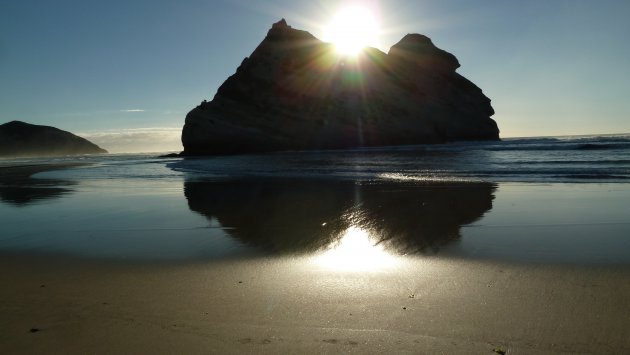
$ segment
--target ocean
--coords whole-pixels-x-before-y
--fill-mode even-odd
[[[612,135],[608,136],[586,136],[574,137],[506,139],[500,142],[463,142],[440,145],[407,146],[331,151],[301,152],[288,152],[264,155],[228,157],[209,159],[192,159],[169,164],[173,170],[210,177],[254,177],[327,178],[366,181],[393,180],[517,182],[626,182],[630,177],[630,135]]]
[[[347,261],[356,253],[375,260],[374,248],[398,257],[449,257],[513,262],[572,263],[630,263],[630,183],[630,135],[518,138],[494,142],[461,142],[439,145],[425,145],[322,151],[299,151],[231,156],[158,158],[158,154],[131,154],[0,160],[0,252],[59,254],[93,258],[159,261],[204,261],[231,258],[302,256],[348,249],[340,258]],[[16,178],[7,173],[16,167],[35,166],[53,164],[31,176]]]
[[[0,159],[0,167],[21,164],[59,163],[79,162],[93,165],[78,170],[43,173],[37,177],[81,179],[166,179],[185,177],[190,178],[219,179],[258,177],[274,178],[331,179],[358,181],[454,181],[579,183],[584,182],[627,182],[630,177],[630,135],[548,137],[536,138],[510,138],[495,142],[459,142],[447,144],[364,148],[341,150],[283,152],[274,153],[228,156],[181,158],[156,158],[162,153],[97,155],[91,156],[24,159]]]

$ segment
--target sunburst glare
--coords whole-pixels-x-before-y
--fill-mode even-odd
[[[331,248],[315,259],[316,263],[321,266],[339,271],[376,271],[386,269],[397,265],[397,257],[388,253],[379,245],[374,245],[367,230],[356,226],[351,226],[343,232],[338,241]]]
[[[334,44],[338,52],[345,55],[357,55],[361,50],[367,46],[378,47],[379,36],[380,34],[379,24],[373,12],[367,8],[362,6],[355,5],[342,8],[336,13],[324,32],[324,40]]]

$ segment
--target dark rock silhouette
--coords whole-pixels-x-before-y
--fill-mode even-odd
[[[85,139],[68,132],[53,127],[29,124],[21,121],[13,121],[0,125],[0,156],[53,156],[70,155],[93,154],[106,153],[108,152]]]
[[[495,121],[490,118],[494,113],[489,100],[478,87],[455,71],[460,65],[455,56],[434,46],[429,38],[418,34],[408,34],[386,54],[374,48],[365,48],[356,58],[339,56],[332,44],[322,42],[307,32],[290,28],[283,19],[272,26],[266,37],[248,58],[244,59],[236,72],[221,85],[212,101],[205,101],[188,113],[182,135],[185,155],[242,153],[287,150],[329,149],[350,147],[437,143],[454,140],[495,140],[499,138],[499,131]]]
[[[186,181],[184,188],[190,209],[220,223],[231,236],[249,245],[257,247],[272,253],[289,254],[307,253],[323,249],[338,240],[345,230],[353,226],[368,230],[374,244],[381,244],[389,251],[400,254],[434,254],[443,245],[459,239],[461,226],[476,221],[492,208],[495,185],[488,183],[448,183],[414,184],[384,183],[360,185],[354,182],[319,180],[270,180],[258,179],[249,180],[208,182],[198,181]]]

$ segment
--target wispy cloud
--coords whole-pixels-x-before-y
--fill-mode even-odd
[[[161,127],[151,127],[149,128],[139,128],[99,131],[100,132],[91,132],[77,133],[77,135],[87,139],[112,153],[129,153],[152,152],[160,152],[181,151],[183,148],[181,142],[181,128]]]
[[[120,110],[120,112],[129,112],[127,113],[136,112],[145,112],[145,110],[143,109],[123,109],[125,110]]]

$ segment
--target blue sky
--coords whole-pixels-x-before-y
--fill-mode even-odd
[[[326,24],[344,1],[209,1],[187,0],[176,1],[2,0],[0,4],[0,122],[18,120],[54,126],[91,137],[107,137],[108,144],[116,145],[116,136],[151,140],[150,132],[159,132],[165,149],[178,149],[177,137],[187,112],[204,99],[211,99],[219,86],[264,37],[271,24],[283,17],[294,27],[307,30],[321,38]],[[629,1],[493,1],[434,0],[428,1],[351,1],[365,4],[376,10],[383,32],[380,49],[386,51],[407,33],[416,32],[429,36],[437,46],[456,55],[462,66],[458,71],[477,84],[492,101],[502,136],[526,136],[630,132],[630,88]],[[170,128],[173,137],[164,138]]]

